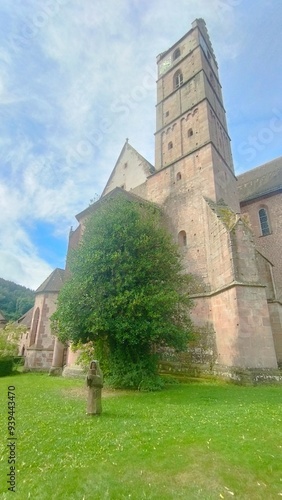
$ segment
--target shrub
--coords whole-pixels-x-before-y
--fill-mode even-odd
[[[13,370],[14,363],[13,362],[13,357],[3,357],[1,358],[0,359],[0,377],[6,376],[11,374]]]

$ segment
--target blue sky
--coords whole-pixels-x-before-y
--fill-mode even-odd
[[[69,229],[77,224],[74,216],[89,205],[91,199],[101,193],[127,137],[133,146],[153,164],[154,158],[156,56],[168,48],[191,28],[191,24],[197,16],[205,19],[218,61],[236,172],[243,172],[282,155],[282,104],[281,100],[282,42],[282,2],[273,0],[106,0],[24,0],[1,0],[0,11],[0,217],[1,228],[0,255],[0,277],[36,289],[55,267],[64,267]]]

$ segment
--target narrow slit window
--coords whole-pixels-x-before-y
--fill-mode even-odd
[[[188,133],[187,132],[188,137],[192,137],[193,135],[193,129],[191,128],[189,128]]]
[[[176,180],[178,181],[181,180],[181,176],[182,177],[180,172],[178,172],[176,176]]]
[[[180,247],[186,247],[187,245],[187,236],[185,231],[183,230],[179,232],[178,237],[178,243]]]
[[[168,144],[168,150],[172,149],[173,147],[173,143],[171,140]]]
[[[175,73],[174,78],[174,88],[177,89],[183,84],[183,75],[181,71],[179,70]]]

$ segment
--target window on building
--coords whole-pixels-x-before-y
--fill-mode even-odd
[[[128,166],[128,163],[126,161],[124,164],[124,165],[125,170]]]
[[[183,230],[179,232],[178,237],[178,243],[180,247],[186,247],[187,245],[187,239],[186,232]]]
[[[173,148],[173,143],[171,140],[168,144],[168,148],[169,150]]]
[[[39,307],[38,306],[34,314],[31,331],[30,338],[29,346],[32,346],[36,341],[36,337],[38,330],[40,311]]]
[[[181,71],[182,70],[179,70],[175,73],[174,78],[174,88],[177,89],[183,84],[183,75]]]
[[[168,117],[169,115],[169,111],[166,111],[165,116]]]
[[[173,60],[176,60],[179,56],[180,58],[181,51],[180,53],[180,48],[178,48],[174,51],[173,56]]]
[[[176,176],[176,180],[178,181],[181,180],[181,176],[182,177],[180,172],[178,172]]]
[[[189,137],[193,136],[193,130],[194,129],[190,128],[188,130],[187,136],[188,134],[188,138]]]
[[[267,211],[265,208],[261,208],[259,211],[259,217],[261,230],[262,236],[269,235],[270,233],[270,229],[269,220],[268,216]]]

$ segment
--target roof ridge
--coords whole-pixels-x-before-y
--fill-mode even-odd
[[[61,268],[55,268],[51,273],[45,280],[37,289],[34,293],[53,292],[58,292],[62,286],[63,284],[65,270]]]
[[[244,176],[252,173],[253,172],[268,166],[272,164],[274,164],[278,161],[280,161],[281,163],[281,165],[277,165],[278,168],[282,168],[282,156],[280,156],[276,158],[251,169],[248,170],[237,175],[238,180]]]
[[[104,188],[101,195],[101,199],[103,197],[107,187],[109,183],[113,176],[117,166],[119,163],[122,156],[127,148],[132,150],[141,160],[146,162],[149,166],[149,170],[151,174],[155,171],[155,167],[144,157],[128,142],[127,138],[123,146],[116,162],[113,168]]]

